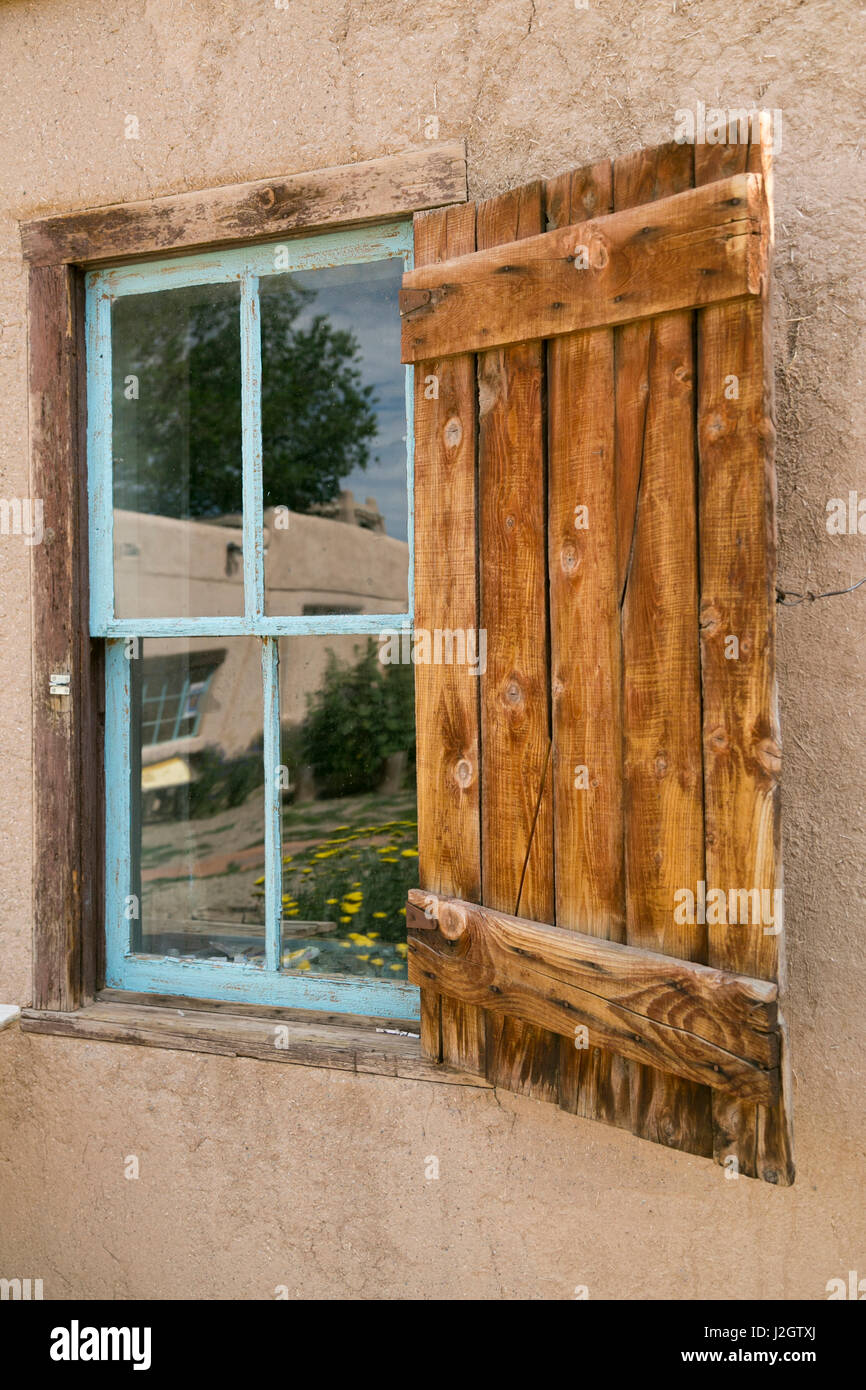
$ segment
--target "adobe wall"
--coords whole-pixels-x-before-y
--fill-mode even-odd
[[[866,587],[858,593],[779,611],[780,690],[785,750],[785,861],[798,1184],[788,1191],[726,1178],[721,1168],[505,1093],[4,1032],[0,1043],[0,1275],[43,1277],[46,1297],[269,1297],[283,1283],[295,1298],[568,1298],[583,1284],[592,1298],[823,1297],[828,1279],[866,1268],[863,1162],[866,1042],[863,918]],[[2,160],[0,183],[0,497],[28,495],[25,284],[16,219],[374,157],[422,143],[426,117],[438,114],[441,138],[466,137],[473,197],[673,136],[676,111],[696,104],[780,108],[784,135],[776,166],[779,309],[777,333],[781,580],[792,588],[842,589],[866,573],[863,538],[826,534],[826,500],[866,489],[863,315],[862,13],[853,4],[655,0],[639,5],[600,0],[579,11],[571,0],[313,0],[289,8],[204,0],[100,4],[7,1],[0,10]],[[20,538],[0,536],[0,825],[0,1001],[27,1003],[30,988],[31,899],[28,553]],[[123,1179],[124,1156],[139,1155],[140,1180]],[[138,115],[140,140],[124,139],[124,117]],[[428,1156],[439,1157],[439,1180],[424,1178]]]

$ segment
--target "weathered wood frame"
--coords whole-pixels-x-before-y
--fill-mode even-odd
[[[466,165],[462,143],[453,142],[362,163],[245,184],[32,220],[21,224],[23,254],[29,269],[29,391],[31,496],[44,500],[44,543],[31,549],[34,812],[34,938],[33,1001],[35,1010],[73,1011],[92,1002],[103,983],[104,917],[103,641],[91,640],[88,628],[89,584],[87,536],[84,273],[97,265],[233,243],[251,243],[338,226],[358,226],[466,199]],[[70,674],[69,695],[50,695],[50,677],[58,673]]]

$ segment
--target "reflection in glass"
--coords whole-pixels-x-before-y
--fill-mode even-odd
[[[243,614],[240,293],[237,281],[120,297],[112,303],[112,422],[115,596],[117,617],[234,616]]]
[[[140,918],[133,923],[132,949],[148,953],[205,960],[264,963],[264,776],[262,746],[261,642],[254,638],[151,639],[140,640],[138,657],[130,661],[131,706],[133,894],[140,900]]]
[[[286,785],[283,795],[282,969],[325,974],[347,974],[406,981],[406,898],[408,887],[417,886],[417,834],[413,667],[380,665],[377,644],[370,637],[305,637],[280,639],[281,755]]]
[[[405,370],[400,361],[400,320],[398,298],[403,266],[399,257],[360,265],[339,265],[311,271],[269,275],[261,278],[263,495],[266,533],[266,611],[271,614],[404,612],[408,605],[408,580]]]

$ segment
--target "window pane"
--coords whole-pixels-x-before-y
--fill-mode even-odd
[[[261,642],[256,638],[148,639],[141,641],[139,657],[131,662],[131,698],[133,892],[140,898],[140,921],[133,924],[132,949],[148,953],[225,961],[237,959],[264,964],[264,774],[262,754],[262,719]]]
[[[265,564],[266,610],[269,614],[405,612],[408,605],[408,579],[405,370],[400,361],[400,320],[398,300],[403,261],[394,259],[267,276],[261,279],[263,488],[267,552]]]
[[[406,897],[408,888],[417,885],[417,836],[413,667],[381,665],[373,639],[344,637],[300,637],[280,639],[281,733],[285,790],[283,805],[283,968],[321,974],[349,974],[406,981]]]
[[[239,284],[235,282],[121,297],[112,304],[112,391],[115,612],[118,617],[233,616],[243,614],[240,302]]]

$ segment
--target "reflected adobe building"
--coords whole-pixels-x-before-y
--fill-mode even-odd
[[[386,535],[384,520],[372,497],[360,506],[346,490],[312,515],[271,508],[264,512],[265,608],[272,615],[372,614],[407,611],[408,543]],[[188,756],[210,744],[230,758],[246,750],[262,726],[261,646],[255,637],[201,637],[185,639],[147,638],[141,643],[142,753],[145,786],[169,786],[187,778],[179,765],[160,773],[158,764]],[[240,516],[226,516],[209,521],[180,519],[117,509],[114,514],[116,600],[118,616],[133,611],[144,619],[182,611],[215,617],[243,613],[243,558]],[[294,638],[281,638],[281,711],[283,724],[298,723],[306,713],[308,696],[320,687],[329,648],[342,661],[351,661],[365,649],[367,637],[337,635],[312,642]]]

